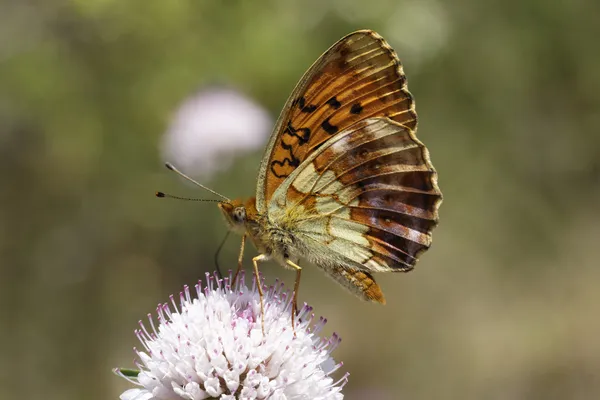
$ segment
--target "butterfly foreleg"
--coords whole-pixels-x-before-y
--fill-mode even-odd
[[[258,264],[259,261],[263,261],[268,259],[268,256],[264,254],[260,254],[252,259],[254,270],[257,288],[259,293],[261,313],[261,320],[263,337],[265,333],[264,326],[264,296],[263,292],[262,283],[259,275]]]
[[[242,235],[242,239],[241,243],[240,252],[238,258],[238,266],[233,278],[232,285],[236,282],[238,275],[241,270],[242,266],[243,257],[245,246],[246,234]]]
[[[290,266],[296,270],[296,277],[295,281],[294,288],[292,303],[292,311],[291,315],[292,321],[292,327],[295,333],[295,320],[297,312],[297,299],[299,288],[300,281],[301,277],[302,268],[298,265],[288,259],[287,258],[286,264]]]

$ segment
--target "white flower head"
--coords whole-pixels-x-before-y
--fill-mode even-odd
[[[162,154],[164,159],[174,162],[191,175],[207,177],[219,170],[226,168],[237,155],[263,148],[271,129],[272,121],[268,112],[259,104],[251,98],[233,89],[221,87],[209,87],[198,91],[183,101],[177,110],[169,127],[165,133],[162,144]]]
[[[275,285],[264,289],[264,336],[261,321],[259,296],[255,283],[250,290],[245,284],[243,271],[232,289],[230,276],[222,280],[208,274],[205,287],[200,281],[195,287],[196,297],[186,285],[177,302],[172,295],[169,303],[161,304],[157,307],[158,321],[157,326],[149,313],[149,327],[140,322],[140,329],[135,331],[144,349],[134,349],[138,357],[136,364],[140,371],[137,377],[129,377],[118,368],[114,371],[139,387],[125,391],[119,398],[123,400],[188,399],[304,399],[309,400],[344,399],[341,390],[347,381],[348,373],[336,381],[330,376],[344,364],[334,362],[330,354],[342,341],[335,333],[329,338],[322,338],[318,335],[327,321],[322,317],[316,322],[311,307],[305,304],[295,317],[295,333],[291,325],[291,296],[284,289],[284,285],[276,281]]]

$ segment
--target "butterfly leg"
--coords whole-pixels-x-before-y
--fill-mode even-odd
[[[241,270],[242,266],[243,257],[245,246],[246,234],[242,235],[242,239],[240,251],[238,259],[238,266],[233,278],[233,280],[231,283],[232,285],[236,282],[238,275]]]
[[[260,279],[258,267],[258,262],[266,260],[269,258],[264,254],[260,254],[252,259],[253,263],[256,280],[256,284],[258,289],[260,300],[261,315],[262,331],[264,336],[265,332],[264,327],[264,296],[262,287],[262,283]]]
[[[296,270],[296,277],[292,302],[292,327],[295,333],[295,320],[297,312],[297,298],[299,289],[299,285],[301,276],[302,268],[288,259],[286,262],[287,264]]]

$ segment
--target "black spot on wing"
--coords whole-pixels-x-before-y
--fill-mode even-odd
[[[341,103],[339,102],[335,96],[331,98],[325,103],[327,104],[332,107],[332,108],[337,110],[338,109],[341,107]]]
[[[309,128],[300,128],[296,129],[291,125],[291,121],[288,121],[288,123],[284,131],[284,133],[293,137],[295,137],[299,139],[299,145],[303,145],[309,141],[311,134],[311,132]]]
[[[276,167],[284,168],[287,166],[294,168],[298,167],[300,163],[300,160],[294,156],[293,151],[293,146],[287,144],[282,140],[281,144],[282,148],[288,151],[289,156],[284,158],[282,161],[277,160],[273,160],[270,165],[272,173],[279,178],[284,178],[289,175],[285,173],[281,174],[277,172]]]
[[[360,114],[363,110],[363,108],[360,103],[356,103],[351,106],[350,113],[355,114]]]
[[[330,118],[328,118],[324,120],[321,125],[322,129],[329,134],[332,135],[338,132],[338,127],[334,125],[332,125],[329,121]]]
[[[300,110],[305,113],[310,113],[314,112],[317,108],[317,106],[313,104],[306,104],[306,101],[304,97],[299,97],[292,102],[292,106],[296,106],[297,105]]]

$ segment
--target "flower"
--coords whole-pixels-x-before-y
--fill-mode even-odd
[[[162,155],[165,160],[173,161],[190,175],[208,177],[218,170],[225,169],[237,155],[263,148],[272,127],[272,120],[268,112],[259,104],[251,98],[233,89],[217,86],[204,88],[185,99],[176,111],[162,142]]]
[[[343,399],[341,390],[347,381],[348,373],[336,381],[330,376],[344,364],[335,362],[330,355],[342,340],[334,333],[329,339],[317,336],[327,321],[322,317],[315,322],[311,307],[305,304],[295,317],[295,330],[291,324],[291,296],[284,289],[284,284],[276,281],[275,285],[264,289],[264,335],[260,315],[260,300],[255,281],[252,289],[246,287],[243,272],[232,289],[230,275],[222,280],[207,273],[206,286],[202,287],[201,280],[195,287],[197,296],[193,297],[187,285],[179,296],[179,306],[172,294],[168,303],[157,306],[158,326],[148,313],[149,328],[141,321],[135,333],[144,348],[140,350],[134,349],[138,357],[136,364],[140,371],[136,374],[124,369],[115,369],[116,373],[139,387],[125,391],[119,398],[123,400],[196,399]]]

